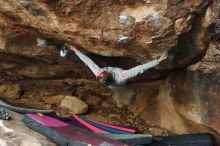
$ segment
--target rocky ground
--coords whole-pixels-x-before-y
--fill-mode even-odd
[[[45,137],[34,131],[26,127],[21,121],[22,115],[19,114],[11,111],[7,111],[10,112],[12,114],[10,120],[0,120],[0,145],[3,146],[44,146],[55,146],[55,144],[53,143]]]
[[[121,108],[117,107],[115,101],[111,98],[109,98],[102,102],[98,102],[101,105],[97,105],[96,106],[97,102],[91,106],[90,105],[89,112],[83,115],[84,116],[90,119],[97,121],[121,126],[130,127],[136,129],[141,133],[151,134],[157,136],[168,136],[169,132],[166,130],[159,127],[146,124],[146,122],[137,115],[136,115],[127,109],[129,108],[123,107]],[[56,144],[53,144],[50,140],[36,132],[26,127],[21,121],[22,115],[9,110],[6,111],[10,113],[11,113],[11,119],[9,120],[0,120],[0,145],[3,146],[29,146],[30,144],[33,146],[53,146]]]
[[[143,133],[150,134],[156,136],[168,136],[169,134],[170,133],[166,130],[157,126],[153,126],[146,123],[140,116],[140,115],[132,113],[129,109],[125,106],[121,108],[118,107],[113,99],[110,98],[108,99],[102,103],[102,106],[98,107],[93,107],[90,109],[90,113],[85,115],[85,117],[98,121],[106,123],[110,123],[114,125],[118,125],[122,126],[129,127],[136,129],[140,132],[138,133]]]

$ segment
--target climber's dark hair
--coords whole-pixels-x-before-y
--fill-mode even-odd
[[[101,72],[99,76],[97,76],[97,80],[101,83],[106,85],[110,85],[114,83],[115,83],[115,81],[111,73],[106,71],[102,71],[104,72]]]

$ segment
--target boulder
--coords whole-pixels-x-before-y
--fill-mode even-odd
[[[88,110],[88,106],[87,104],[76,97],[74,96],[65,96],[65,97],[61,102],[61,108],[67,109],[69,113],[79,114],[83,114],[87,112]]]

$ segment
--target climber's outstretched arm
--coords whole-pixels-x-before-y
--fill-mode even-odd
[[[142,65],[139,65],[135,67],[128,70],[123,70],[121,74],[121,77],[124,79],[122,80],[127,80],[137,76],[137,75],[141,74],[147,70],[156,66],[161,62],[166,59],[167,59],[167,56],[162,56],[158,59],[156,59],[150,62],[146,63]]]
[[[158,65],[159,63],[157,59],[156,59],[152,61],[144,64],[143,65],[139,65],[135,67],[128,70],[126,70],[122,71],[122,76],[124,76],[124,79],[127,80],[137,76],[137,75],[141,74],[147,70]]]
[[[90,68],[95,75],[97,75],[100,70],[100,67],[96,64],[88,57],[84,54],[75,48],[76,47],[71,46],[70,49],[74,51],[75,51],[76,55]]]

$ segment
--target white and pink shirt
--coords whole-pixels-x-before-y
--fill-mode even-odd
[[[147,70],[156,66],[159,64],[158,60],[156,59],[147,63],[140,65],[137,66],[127,70],[125,70],[121,68],[113,67],[109,67],[101,68],[96,64],[88,57],[84,54],[78,50],[75,51],[75,52],[78,57],[88,66],[95,75],[97,75],[97,73],[103,71],[107,71],[112,73],[114,80],[115,78],[116,83],[113,84],[108,87],[111,88],[116,88],[121,87],[125,85],[126,85],[127,81],[132,78],[138,75],[139,74],[141,74]]]

